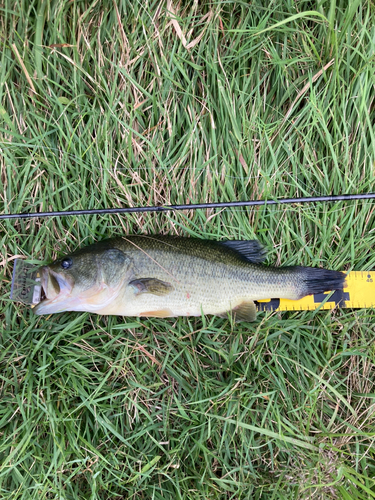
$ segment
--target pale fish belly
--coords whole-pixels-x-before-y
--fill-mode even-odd
[[[249,280],[248,282],[230,283],[221,282],[215,283],[207,283],[201,287],[191,284],[184,286],[177,286],[174,291],[164,296],[160,296],[149,293],[143,293],[136,295],[133,288],[128,286],[115,298],[104,307],[94,310],[99,314],[104,314],[143,317],[164,317],[214,315],[222,315],[248,301],[276,298],[297,298],[295,286],[285,280],[271,284],[260,283],[255,280]]]
[[[113,301],[103,308],[96,311],[99,314],[105,314],[142,317],[142,316],[159,317],[192,316],[200,316],[203,314],[223,314],[236,307],[246,300],[245,293],[238,294],[228,293],[230,290],[223,290],[222,293],[210,294],[205,295],[194,290],[193,287],[178,289],[164,296],[159,296],[148,293],[136,295],[132,287],[126,287],[123,293],[116,297]]]
[[[194,263],[188,271],[181,273],[171,272],[167,275],[161,273],[154,276],[163,281],[169,281],[174,286],[174,290],[165,295],[155,295],[151,293],[137,293],[132,286],[125,285],[124,288],[114,300],[109,302],[106,306],[95,311],[100,314],[105,314],[129,316],[149,316],[164,317],[214,315],[222,315],[248,301],[276,298],[286,298],[293,299],[298,298],[298,292],[294,282],[288,276],[276,274],[267,269],[245,270],[240,278],[229,276],[228,268],[206,268],[203,274],[194,269]]]

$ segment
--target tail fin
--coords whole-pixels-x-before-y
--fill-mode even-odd
[[[346,276],[344,272],[335,271],[319,268],[313,268],[296,266],[294,269],[299,275],[302,282],[301,287],[301,294],[299,298],[301,298],[308,295],[343,289],[346,285],[345,280]]]

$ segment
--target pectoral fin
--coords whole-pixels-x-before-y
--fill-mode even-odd
[[[143,279],[132,280],[129,284],[134,290],[136,295],[143,293],[150,293],[154,295],[161,296],[169,294],[174,288],[170,283],[164,282],[155,278],[141,278]]]
[[[237,306],[230,311],[228,311],[220,315],[221,317],[225,317],[229,314],[232,314],[236,322],[242,321],[246,321],[251,322],[255,321],[256,317],[256,304],[252,301],[246,301]]]

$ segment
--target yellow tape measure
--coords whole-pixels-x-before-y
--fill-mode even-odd
[[[325,309],[332,309],[336,307],[345,308],[375,308],[375,271],[352,271],[346,278],[347,287],[342,290],[317,294],[307,296],[299,300],[277,299],[270,299],[257,301],[257,307],[259,311],[282,311],[305,310],[314,310],[318,308]],[[332,293],[330,297],[322,306],[322,302]]]

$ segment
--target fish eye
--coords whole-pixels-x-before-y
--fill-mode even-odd
[[[66,270],[67,269],[68,269],[72,266],[73,262],[71,258],[69,257],[65,257],[61,262],[61,267]]]

